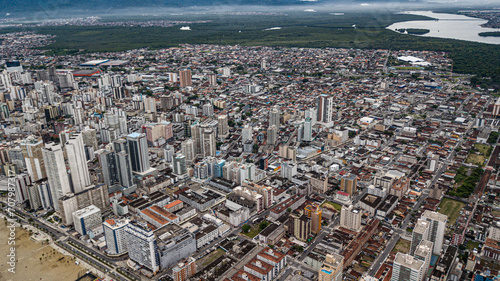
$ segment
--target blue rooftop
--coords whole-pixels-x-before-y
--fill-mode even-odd
[[[135,138],[137,138],[141,136],[141,134],[139,133],[132,133],[128,135],[128,137]]]

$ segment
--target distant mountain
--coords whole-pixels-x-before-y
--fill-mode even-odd
[[[179,8],[188,7],[200,7],[226,5],[270,5],[274,6],[291,5],[310,5],[316,3],[353,3],[376,2],[402,2],[397,0],[315,0],[75,0],[4,0],[0,8],[0,17],[4,17],[8,13],[44,13],[48,16],[59,16],[60,11],[89,12],[100,12],[105,13],[110,10],[131,8],[135,7],[148,8],[156,8],[175,7]]]

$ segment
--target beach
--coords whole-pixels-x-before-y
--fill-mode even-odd
[[[29,232],[18,227],[16,230],[16,256],[17,262],[14,274],[7,270],[11,267],[6,263],[7,259],[6,254],[1,256],[3,262],[0,262],[0,280],[6,281],[31,280],[77,280],[79,272],[86,271],[83,267],[76,265],[72,257],[63,255],[53,248],[48,244],[37,243],[31,240]],[[0,245],[0,253],[9,253],[9,249],[13,246],[7,244],[7,239],[9,231],[3,219],[0,223],[0,235],[2,243]]]

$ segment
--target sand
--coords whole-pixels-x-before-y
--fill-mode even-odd
[[[47,244],[36,243],[30,240],[28,231],[18,228],[16,232],[16,255],[17,261],[15,273],[8,272],[10,266],[6,264],[7,259],[7,255],[11,246],[7,245],[7,239],[9,232],[3,219],[0,222],[0,251],[1,255],[0,260],[0,280],[5,281],[16,281],[21,280],[25,281],[34,280],[76,280],[79,273],[87,271],[82,267],[76,265],[72,257],[63,255]]]

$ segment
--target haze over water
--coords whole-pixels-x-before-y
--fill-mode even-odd
[[[488,21],[486,20],[461,15],[451,14],[435,13],[428,11],[416,11],[414,12],[404,12],[408,14],[419,15],[437,19],[437,20],[408,21],[395,23],[387,27],[388,29],[393,30],[407,28],[428,29],[430,32],[421,36],[454,39],[493,44],[500,44],[500,37],[482,37],[477,34],[484,32],[500,31],[500,29],[480,27],[480,26]]]

